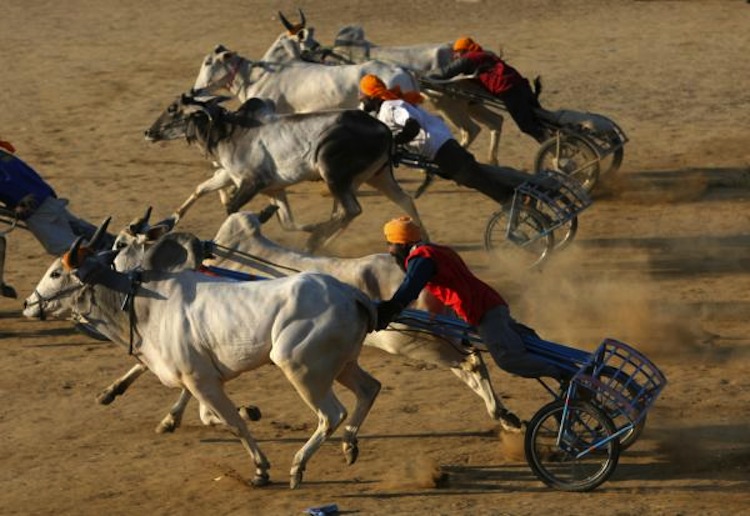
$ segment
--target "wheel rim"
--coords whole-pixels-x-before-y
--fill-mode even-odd
[[[530,268],[538,266],[547,258],[554,246],[554,237],[552,233],[546,231],[546,225],[541,214],[522,206],[519,211],[517,225],[512,231],[508,232],[508,210],[501,210],[493,215],[487,225],[485,232],[485,248],[505,266]]]
[[[556,138],[546,142],[540,150],[537,161],[537,171],[544,170],[553,170],[567,175],[574,178],[581,183],[584,189],[588,192],[592,191],[598,179],[600,171],[599,158],[595,150],[584,139],[571,135],[561,137],[559,144]]]
[[[536,474],[546,484],[559,489],[571,491],[585,491],[593,489],[605,481],[610,476],[616,465],[619,454],[619,441],[615,439],[577,458],[577,456],[615,432],[612,422],[600,411],[586,404],[570,404],[562,440],[558,446],[558,437],[565,407],[562,402],[555,402],[529,429],[530,433],[527,437],[527,460]]]

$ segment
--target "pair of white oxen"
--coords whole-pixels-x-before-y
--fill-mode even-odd
[[[322,258],[288,250],[265,238],[260,231],[261,220],[267,220],[272,212],[263,212],[259,218],[247,211],[229,216],[210,245],[215,265],[273,276],[284,276],[292,271],[311,271],[266,281],[237,281],[196,272],[203,261],[206,243],[187,233],[166,233],[167,227],[147,225],[148,215],[122,231],[113,250],[98,250],[106,222],[88,244],[77,240],[66,255],[55,260],[25,304],[24,314],[30,318],[69,317],[128,349],[141,362],[99,396],[100,403],[109,404],[146,370],[153,371],[166,386],[182,388],[181,396],[156,431],[173,431],[179,424],[187,402],[193,396],[200,402],[203,423],[223,423],[236,433],[254,461],[253,485],[267,484],[269,462],[250,433],[239,411],[224,392],[224,383],[249,370],[271,363],[276,364],[318,418],[318,427],[294,457],[290,473],[290,487],[297,488],[310,457],[347,418],[347,410],[333,392],[334,380],[354,393],[357,403],[345,425],[342,446],[348,465],[358,458],[357,434],[380,389],[380,383],[360,367],[358,359],[363,343],[386,351],[449,368],[483,399],[490,416],[509,430],[520,431],[518,418],[506,410],[494,393],[481,355],[445,338],[392,323],[387,331],[372,332],[377,317],[371,299],[389,298],[403,279],[403,272],[387,253],[354,259]],[[424,295],[416,304],[417,309],[436,309]]]
[[[359,105],[359,80],[366,74],[378,75],[390,86],[399,85],[404,91],[420,89],[415,74],[444,65],[451,59],[450,44],[403,47],[377,47],[366,41],[362,33],[344,28],[350,44],[368,49],[362,57],[381,57],[358,64],[328,65],[303,61],[302,56],[316,51],[321,46],[313,37],[313,29],[306,28],[303,15],[301,23],[293,26],[282,15],[287,31],[282,33],[259,61],[251,61],[221,46],[205,57],[192,91],[179,97],[146,132],[146,138],[154,142],[183,138],[204,148],[218,166],[213,177],[199,185],[172,217],[178,222],[194,202],[205,193],[218,191],[228,212],[236,212],[259,193],[266,194],[279,209],[278,216],[284,229],[309,231],[308,250],[313,251],[339,235],[362,210],[356,196],[357,189],[363,182],[378,190],[424,227],[412,198],[403,191],[393,177],[391,160],[392,144],[381,123],[352,113]],[[323,179],[335,203],[331,219],[322,223],[302,225],[296,223],[286,198],[286,187],[299,182]],[[462,133],[466,145],[477,134],[478,126],[469,119],[479,113],[491,119],[494,135],[499,135],[502,117],[481,106],[431,92],[428,100],[459,127],[471,129]],[[228,98],[215,96],[218,91],[227,91],[244,104],[237,112],[231,112],[219,105]],[[489,160],[496,162],[494,153]]]

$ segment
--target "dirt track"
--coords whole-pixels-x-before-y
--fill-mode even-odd
[[[288,491],[287,474],[293,454],[315,425],[314,417],[273,367],[247,374],[227,386],[234,400],[260,405],[265,417],[251,427],[271,461],[274,484],[265,490],[247,487],[251,464],[238,442],[224,430],[202,427],[192,406],[177,434],[156,436],[152,431],[177,394],[147,375],[126,396],[107,408],[94,403],[95,394],[132,364],[122,349],[90,340],[72,330],[69,323],[23,320],[18,302],[0,298],[0,467],[0,505],[4,514],[297,514],[307,506],[334,503],[349,514],[583,514],[603,511],[619,514],[740,514],[750,509],[750,269],[747,201],[750,193],[750,61],[747,51],[750,6],[740,1],[505,1],[457,1],[369,2],[334,0],[301,4],[320,41],[330,42],[338,26],[361,22],[372,40],[386,45],[450,40],[467,33],[503,54],[527,76],[544,75],[546,106],[586,109],[613,117],[630,136],[622,171],[604,181],[593,206],[582,216],[578,240],[542,272],[510,275],[493,267],[481,247],[482,230],[493,204],[474,193],[441,181],[417,202],[434,240],[454,245],[482,277],[506,294],[515,315],[551,339],[590,350],[606,335],[634,344],[662,366],[671,382],[651,413],[643,439],[624,455],[612,480],[591,494],[567,494],[550,490],[533,477],[516,439],[502,438],[480,402],[449,373],[366,349],[361,362],[385,387],[361,433],[359,462],[347,469],[335,438],[312,459],[300,490]],[[110,214],[120,226],[153,204],[156,218],[168,215],[211,170],[198,151],[179,143],[154,147],[143,141],[142,132],[175,96],[192,85],[202,58],[219,42],[249,57],[260,55],[282,28],[273,16],[280,7],[291,16],[297,6],[290,2],[234,1],[211,7],[193,0],[153,2],[7,0],[0,16],[4,99],[0,103],[0,133],[67,198],[75,212],[95,222]],[[363,196],[364,213],[328,252],[347,256],[383,251],[379,227],[396,212],[381,196]],[[18,231],[10,236],[6,279],[26,297],[51,261],[36,241]],[[547,398],[533,381],[509,377],[492,366],[494,383],[507,405],[528,420]],[[501,145],[502,163],[528,170],[536,148],[507,121]],[[182,227],[210,239],[224,217],[218,201],[213,196],[196,204]],[[302,221],[319,219],[330,206],[316,185],[295,187],[291,200]],[[300,240],[272,225],[268,235],[295,246]],[[417,186],[409,171],[398,170],[398,176],[409,189]],[[484,137],[471,149],[483,158],[488,140]]]

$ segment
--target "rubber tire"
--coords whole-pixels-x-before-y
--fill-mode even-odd
[[[542,434],[542,430],[547,427],[550,418],[556,419],[551,427],[556,431],[559,427],[559,423],[562,413],[565,408],[565,400],[556,400],[540,408],[528,424],[525,436],[525,453],[527,462],[535,475],[548,486],[559,490],[573,492],[584,492],[593,490],[606,481],[612,474],[617,466],[620,453],[620,444],[618,438],[612,439],[603,449],[607,454],[602,463],[601,467],[592,475],[580,480],[564,479],[556,475],[545,466],[545,461],[540,452],[549,448],[549,444],[540,443],[537,447],[537,441],[545,438]],[[589,416],[593,417],[598,426],[603,428],[608,436],[614,434],[616,430],[613,422],[603,411],[586,402],[577,401],[569,403],[568,410],[577,413],[585,413]],[[553,434],[548,434],[546,438],[550,439]]]

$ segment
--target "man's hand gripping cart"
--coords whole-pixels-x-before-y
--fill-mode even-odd
[[[541,339],[533,330],[518,325],[528,351],[557,366],[571,375],[570,380],[559,386],[543,379],[537,379],[554,399],[538,410],[527,424],[525,436],[525,454],[527,462],[536,476],[548,486],[565,491],[590,491],[602,484],[610,477],[616,468],[621,451],[629,447],[638,439],[645,425],[647,413],[667,383],[665,376],[646,356],[624,343],[607,338],[591,353]],[[483,344],[475,328],[456,318],[431,314],[420,310],[405,309],[396,320],[419,330],[462,339],[464,343],[481,349]]]
[[[530,268],[541,265],[554,251],[560,251],[574,239],[578,226],[578,215],[593,203],[590,196],[575,178],[549,170],[542,170],[525,182],[516,187],[512,200],[491,214],[485,227],[484,236],[485,249],[504,260]],[[393,158],[394,165],[425,170],[425,180],[415,193],[415,198],[422,194],[440,171],[436,164],[417,154],[411,153],[401,147],[395,151]],[[546,178],[547,183],[555,184],[556,189],[542,188]]]
[[[534,171],[553,170],[575,178],[587,192],[591,192],[602,175],[615,173],[619,168],[624,156],[624,145],[629,141],[623,130],[612,120],[600,114],[564,109],[552,111],[540,107],[534,111],[549,136],[540,146],[534,158]],[[446,80],[423,77],[419,79],[421,91],[435,92],[462,101],[480,103],[489,109],[506,113],[507,109],[500,99],[483,90],[475,83],[474,76],[460,75]],[[541,90],[541,83],[537,78],[535,82],[537,98]]]

